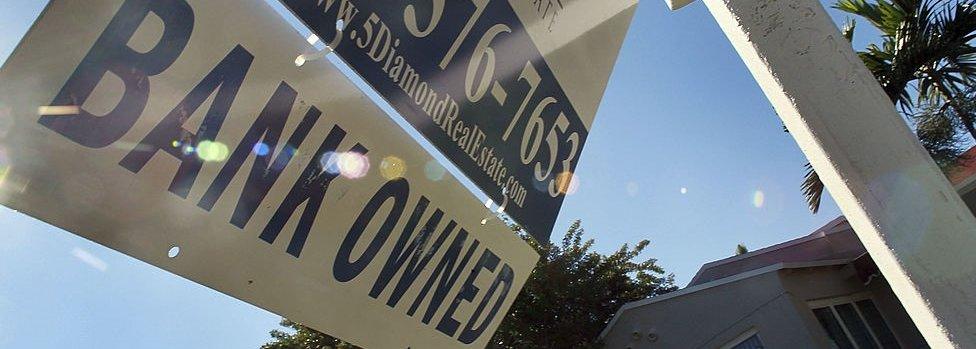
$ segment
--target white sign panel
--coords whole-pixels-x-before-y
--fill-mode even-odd
[[[56,0],[51,3],[0,72],[0,106],[9,111],[0,126],[0,203],[174,273],[364,347],[389,348],[484,347],[531,272],[538,257],[530,247],[493,216],[326,60],[317,60],[296,68],[295,59],[309,45],[262,0]]]

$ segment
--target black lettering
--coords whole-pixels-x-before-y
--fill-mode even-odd
[[[377,298],[386,287],[392,278],[400,269],[404,270],[394,290],[386,304],[391,307],[395,307],[398,302],[420,274],[453,231],[457,224],[451,220],[429,249],[427,245],[430,237],[439,225],[444,213],[440,209],[436,209],[425,225],[415,237],[413,233],[426,210],[430,200],[422,196],[404,230],[397,242],[377,280],[370,292],[370,297]]]
[[[458,257],[465,242],[468,236],[468,232],[461,228],[458,234],[453,241],[413,303],[407,313],[407,314],[412,317],[422,302],[436,282],[436,287],[424,315],[422,320],[424,324],[429,324],[434,315],[442,304],[448,293],[456,282],[480,243],[476,238],[465,254],[462,260],[458,264]]]
[[[305,203],[305,207],[295,231],[291,239],[286,251],[295,257],[299,257],[309,233],[322,204],[330,183],[338,176],[338,171],[328,171],[321,160],[324,155],[330,152],[334,153],[347,134],[343,129],[336,125],[332,129],[313,156],[309,163],[265,227],[259,237],[270,244],[274,242],[284,226],[301,204]],[[366,154],[368,150],[357,142],[350,151],[360,154]]]
[[[489,324],[497,315],[512,286],[514,278],[514,272],[508,264],[505,264],[495,279],[487,292],[467,323],[464,329],[458,338],[459,341],[465,344],[470,344],[483,334]],[[482,322],[476,328],[474,325],[499,287],[503,282],[504,284],[493,306]]]
[[[137,174],[158,151],[162,150],[180,160],[181,164],[169,187],[169,191],[181,197],[186,198],[204,161],[187,149],[193,149],[202,141],[215,139],[247,73],[253,60],[253,55],[238,45],[199,83],[193,88],[183,100],[146,135],[140,143],[121,160],[120,165]],[[184,129],[183,125],[188,119],[215,90],[216,96],[196,134]]]
[[[198,204],[198,206],[206,210],[211,210],[226,188],[239,171],[245,160],[251,153],[255,153],[255,160],[229,223],[243,229],[289,162],[297,151],[322,113],[314,107],[308,111],[278,155],[274,154],[278,142],[298,93],[283,81],[269,100],[261,113],[244,136]]]
[[[183,51],[190,37],[194,23],[194,12],[184,1],[176,0],[161,1],[141,0],[129,0],[124,2],[109,24],[50,104],[54,106],[78,106],[79,114],[64,116],[43,116],[37,121],[42,125],[83,146],[94,148],[101,148],[112,144],[128,132],[142,114],[148,99],[150,87],[148,77],[156,75],[166,70]],[[123,96],[112,111],[102,116],[95,116],[81,108],[98,84],[110,72],[120,78],[124,84]],[[159,41],[150,51],[143,53],[137,52],[127,45],[129,41],[151,11],[163,21],[164,29]]]
[[[333,274],[336,280],[343,282],[347,282],[355,278],[369,265],[388,238],[403,212],[409,193],[409,184],[405,179],[399,178],[387,182],[384,186],[380,188],[367,204],[352,226],[341,244],[333,265]],[[379,209],[390,199],[393,199],[393,206],[385,221],[364,252],[354,262],[351,258],[352,251],[360,240],[365,229],[375,216]]]
[[[459,327],[460,323],[452,317],[462,301],[472,302],[480,290],[474,283],[478,275],[483,268],[493,272],[501,260],[490,250],[486,249],[472,270],[459,292],[442,317],[436,328],[439,331],[449,336],[453,337]]]

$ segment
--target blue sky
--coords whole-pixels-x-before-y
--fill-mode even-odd
[[[818,215],[808,213],[799,190],[805,159],[790,136],[782,131],[781,123],[745,67],[701,2],[671,14],[661,0],[642,0],[578,166],[581,188],[566,200],[553,235],[557,240],[572,220],[579,218],[600,251],[609,252],[623,244],[648,239],[652,242],[644,256],[656,258],[684,286],[702,263],[730,256],[739,242],[755,249],[807,234],[840,214],[833,201],[827,199]],[[35,348],[190,348],[205,347],[254,348],[268,340],[280,317],[176,276],[0,206],[0,347]],[[45,3],[38,0],[4,0],[0,4],[0,61],[5,60]],[[861,31],[855,43],[860,48],[877,34]]]

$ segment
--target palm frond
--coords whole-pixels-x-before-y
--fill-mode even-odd
[[[856,20],[852,18],[847,18],[843,27],[841,30],[842,35],[849,41],[847,42],[853,42],[853,38],[855,33],[856,25]]]
[[[833,7],[839,10],[865,18],[881,31],[883,35],[893,35],[899,24],[897,8],[893,7],[891,2],[884,0],[880,0],[875,3],[870,3],[865,0],[839,0]]]
[[[912,121],[918,136],[926,148],[940,164],[950,162],[959,151],[960,138],[966,131],[976,140],[976,99],[976,47],[971,44],[976,38],[976,0],[838,0],[832,7],[865,20],[880,31],[881,39],[879,43],[870,44],[857,54],[878,81],[892,102]],[[825,187],[817,174],[808,163],[801,188],[810,210],[816,213],[819,209]],[[853,37],[857,22],[850,18],[842,29],[842,34],[850,41]],[[921,110],[916,115],[916,105]]]
[[[801,188],[809,208],[813,213],[817,213],[820,207],[824,190],[824,185],[819,176],[808,162],[805,166],[807,171],[804,178]]]

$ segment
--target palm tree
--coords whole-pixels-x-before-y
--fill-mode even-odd
[[[952,123],[941,123],[945,125],[959,125],[976,140],[976,128],[974,110],[966,107],[969,88],[976,77],[976,48],[969,43],[976,37],[976,0],[853,0],[838,0],[834,8],[865,19],[881,32],[881,44],[869,44],[866,50],[857,52],[859,56],[881,85],[888,97],[907,115],[912,115],[914,106],[919,105],[925,107],[936,106],[941,112],[958,119]],[[818,211],[824,187],[815,171],[808,165],[802,188],[809,207],[814,213]],[[848,39],[852,39],[855,22],[850,19],[842,32]]]

